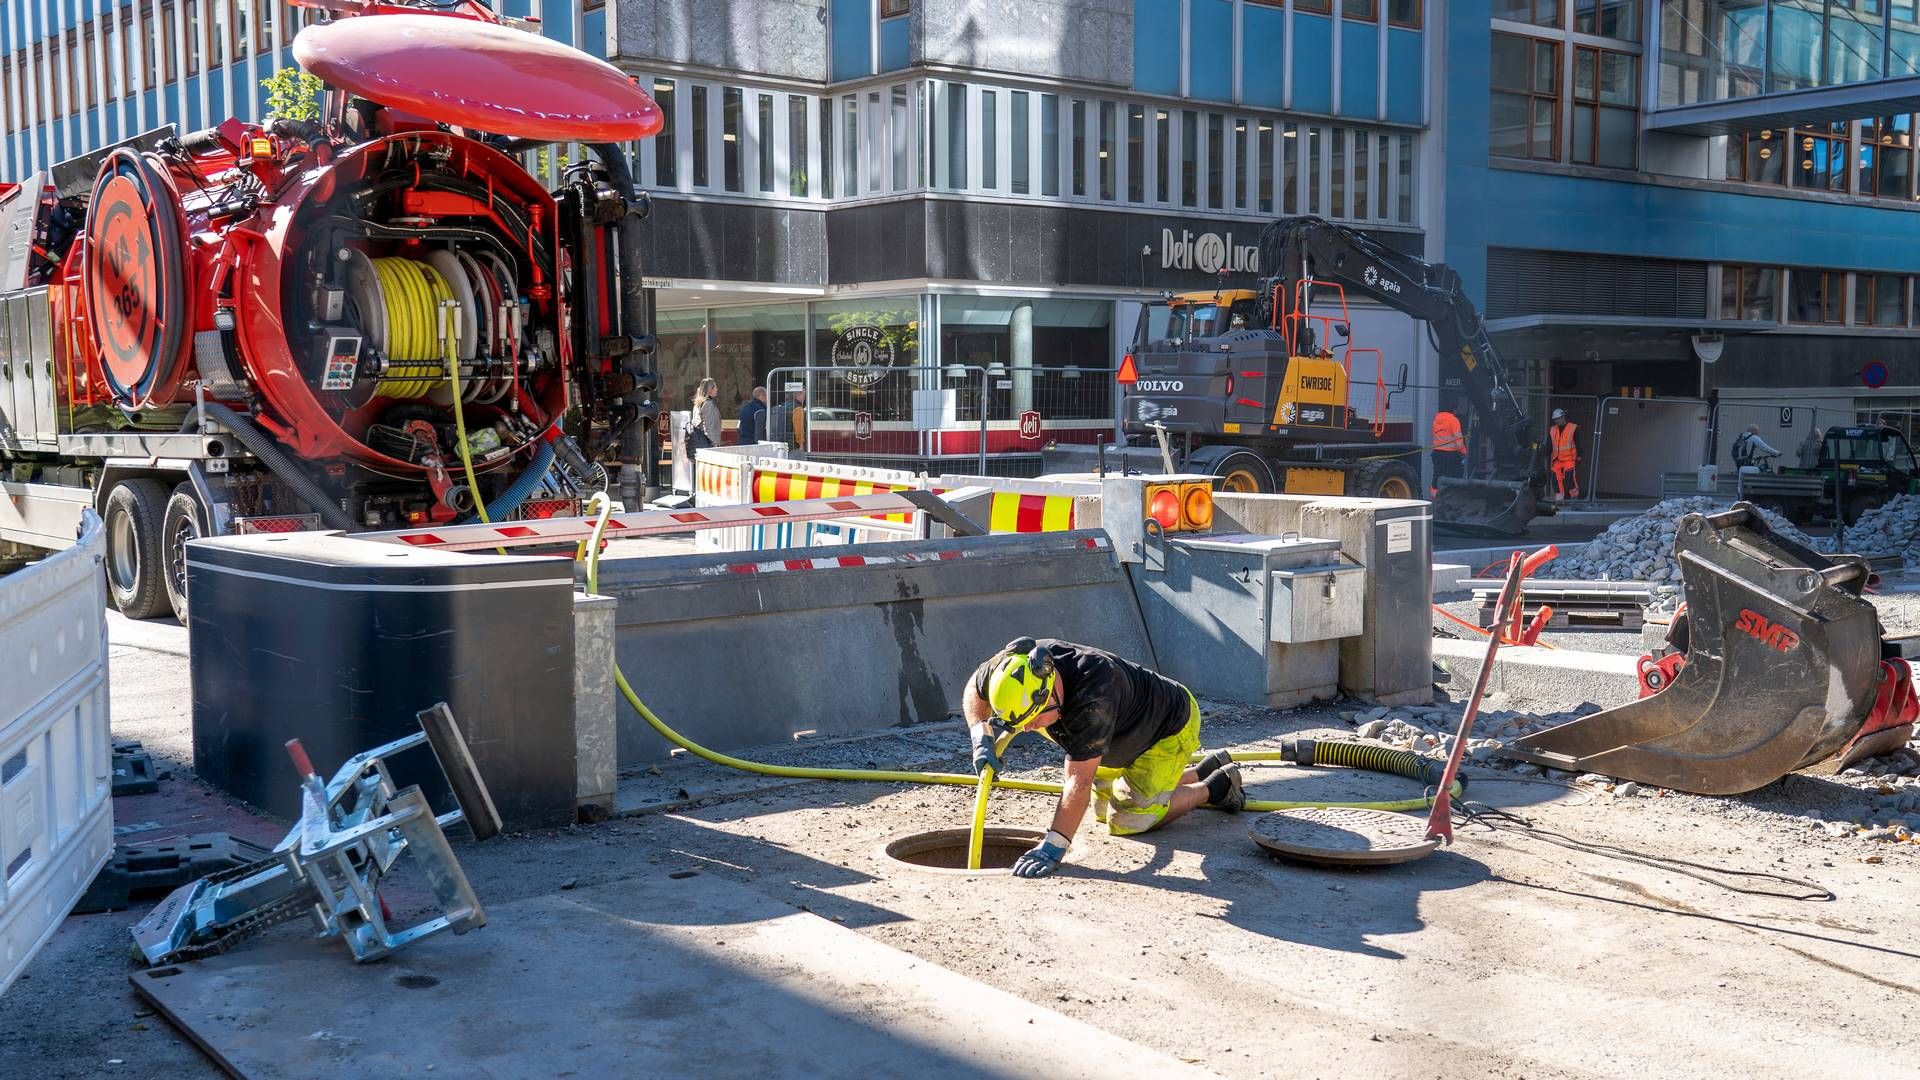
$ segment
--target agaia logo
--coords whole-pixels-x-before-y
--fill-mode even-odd
[[[1402,291],[1402,287],[1399,283],[1386,278],[1378,271],[1376,266],[1370,264],[1364,270],[1362,276],[1364,283],[1370,288],[1377,288],[1382,292],[1398,294]]]

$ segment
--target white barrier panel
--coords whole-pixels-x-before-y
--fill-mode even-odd
[[[4,677],[0,677],[0,993],[24,969],[110,857],[113,851],[103,528],[90,509],[83,514],[82,534],[77,545],[0,579],[0,658],[4,658]]]

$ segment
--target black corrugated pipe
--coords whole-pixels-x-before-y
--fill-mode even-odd
[[[333,499],[286,455],[272,437],[249,420],[218,402],[206,401],[198,406],[205,414],[225,427],[278,477],[311,506],[329,528],[347,531],[352,528],[352,521]]]

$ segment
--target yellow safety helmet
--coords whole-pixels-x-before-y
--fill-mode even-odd
[[[1031,638],[1020,638],[1008,644],[998,656],[987,682],[987,699],[993,714],[1018,731],[1029,723],[1046,707],[1052,696],[1056,675],[1051,654]]]

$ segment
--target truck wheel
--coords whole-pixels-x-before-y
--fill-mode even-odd
[[[1349,474],[1348,494],[1357,497],[1408,500],[1417,498],[1419,483],[1417,473],[1404,462],[1397,460],[1378,460],[1363,465]]]
[[[149,619],[171,611],[163,570],[163,520],[168,499],[167,489],[157,480],[136,478],[116,485],[106,500],[104,519],[107,551],[106,568],[109,592],[115,605],[128,619]]]
[[[175,488],[165,507],[161,536],[163,549],[164,583],[167,595],[177,619],[184,625],[188,620],[185,546],[188,541],[206,536],[205,513],[191,484],[184,482]]]
[[[1221,478],[1220,490],[1235,493],[1270,493],[1276,490],[1273,474],[1266,461],[1256,454],[1248,451],[1237,451],[1226,456],[1212,466],[1213,474]]]

